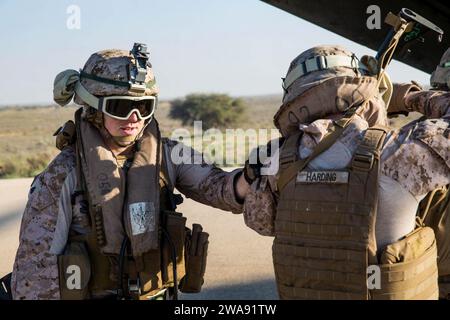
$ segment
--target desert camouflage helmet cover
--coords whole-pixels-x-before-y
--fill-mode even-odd
[[[82,70],[78,71],[70,69],[61,72],[55,77],[53,89],[53,97],[55,102],[62,106],[67,105],[74,97],[74,102],[81,105],[88,106],[90,101],[91,106],[95,108],[97,104],[95,97],[108,96],[135,96],[133,97],[156,95],[160,92],[156,83],[151,64],[148,61],[148,54],[146,51],[146,45],[135,43],[132,50],[128,51],[115,49],[110,49],[97,52],[91,55]]]
[[[432,74],[430,79],[430,83],[432,87],[439,88],[445,88],[448,90],[450,87],[450,48],[448,48],[445,52],[441,58],[440,63]]]
[[[87,77],[90,75],[102,78],[126,83],[130,81],[130,73],[132,68],[136,66],[136,59],[129,51],[114,49],[110,49],[93,53],[87,61],[81,72],[80,79],[81,84],[90,93],[96,96],[111,96],[115,95],[138,96],[158,95],[159,89],[156,83],[151,64],[147,63],[146,68],[147,72],[145,78],[145,91],[141,92],[136,92],[125,86],[94,80]],[[83,101],[76,95],[75,100],[76,103],[83,104]]]
[[[286,79],[291,78],[289,82],[284,81],[284,93],[282,105],[274,118],[274,122],[284,137],[298,130],[299,124],[311,122],[331,114],[336,114],[344,112],[350,107],[361,103],[372,96],[374,92],[378,92],[377,80],[357,58],[353,53],[340,46],[317,46],[303,52],[292,61],[287,72]],[[292,77],[293,71],[303,65],[303,70],[299,77]],[[321,58],[325,63],[319,64]]]

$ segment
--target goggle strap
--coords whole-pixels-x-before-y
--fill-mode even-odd
[[[77,81],[74,88],[76,93],[81,99],[82,100],[90,106],[100,111],[102,111],[102,105],[103,99],[99,99],[95,96],[88,92],[80,82],[81,81]]]

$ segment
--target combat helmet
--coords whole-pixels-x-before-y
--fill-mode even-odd
[[[432,74],[430,80],[430,85],[436,89],[448,91],[450,87],[450,47],[445,52],[441,58],[440,63]]]
[[[57,75],[54,82],[54,101],[63,106],[68,104],[73,97],[75,103],[89,107],[118,119],[127,119],[135,104],[146,104],[150,107],[142,118],[150,118],[156,106],[156,97],[159,91],[155,79],[151,65],[148,61],[147,45],[139,43],[135,43],[131,51],[112,49],[100,51],[91,55],[84,66],[79,72],[75,70],[66,70]],[[138,109],[140,116],[145,109]]]
[[[298,131],[299,125],[307,123],[335,114],[343,113],[371,98],[374,94],[378,94],[378,85],[375,72],[370,71],[366,65],[360,62],[354,54],[341,46],[317,46],[303,52],[292,61],[282,84],[284,93],[281,107],[274,117],[274,123],[284,137]]]
[[[157,95],[159,91],[149,59],[146,45],[141,43],[135,43],[131,51],[112,49],[104,50],[92,54],[80,71],[72,70],[66,70],[58,74],[55,79],[53,93],[55,102],[62,106],[66,105],[73,99],[75,103],[84,106],[83,118],[99,129],[104,135],[109,136],[120,146],[126,146],[134,142],[138,137],[131,136],[119,137],[112,137],[104,127],[104,115],[121,120],[126,120],[135,112],[139,119],[143,119],[148,124],[152,118],[157,106]]]

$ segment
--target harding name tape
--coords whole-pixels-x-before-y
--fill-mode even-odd
[[[345,171],[302,171],[297,174],[297,180],[296,178],[297,183],[306,183],[304,184],[313,183],[339,184],[344,184],[348,183],[349,177],[349,173]]]

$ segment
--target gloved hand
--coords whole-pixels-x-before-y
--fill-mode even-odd
[[[256,179],[258,179],[261,175],[261,171],[262,165],[259,161],[255,164],[251,164],[249,163],[249,159],[247,159],[243,170],[243,174],[245,179],[250,186]]]
[[[180,281],[179,290],[184,293],[199,293],[204,282],[204,278],[207,260],[207,253],[209,241],[208,242],[209,234],[204,232],[202,226],[198,224],[193,224],[192,233],[187,237],[185,247],[185,254],[186,274]]]
[[[399,114],[403,114],[407,115],[412,110],[408,109],[405,103],[405,99],[408,94],[415,91],[421,91],[422,87],[416,82],[412,81],[412,83],[403,83],[399,84],[397,83],[393,84],[393,94],[391,99],[387,110],[388,116],[394,116]]]
[[[261,169],[267,162],[269,157],[270,158],[272,154],[272,144],[270,140],[266,146],[259,146],[251,151],[250,155],[245,164],[243,171],[244,177],[247,182],[251,185],[255,180],[261,177]],[[265,153],[261,159],[260,148],[267,148]],[[281,145],[284,139],[280,138],[279,142]]]

